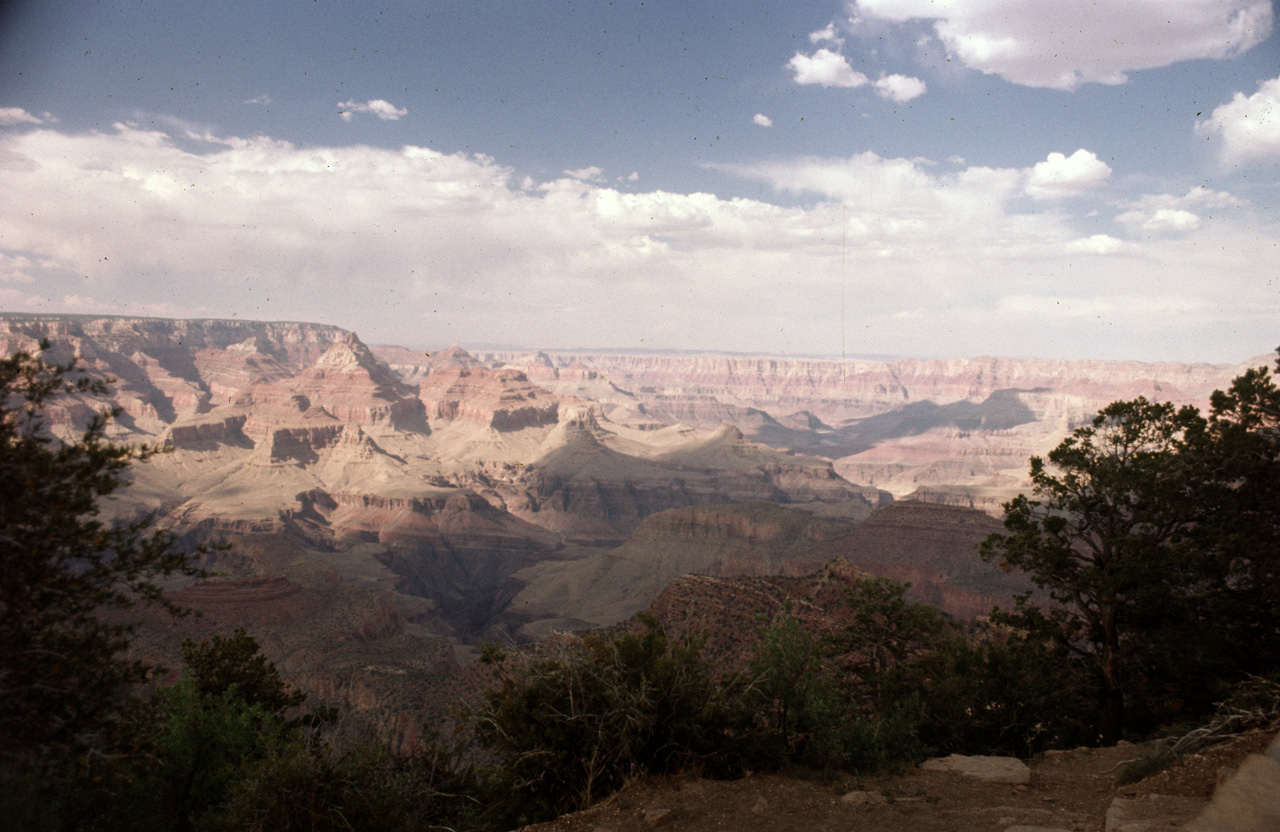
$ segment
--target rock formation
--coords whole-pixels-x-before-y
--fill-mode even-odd
[[[31,349],[47,337],[55,362],[79,357],[90,376],[113,379],[114,440],[165,444],[170,450],[132,469],[133,485],[103,508],[109,518],[151,512],[190,540],[231,535],[238,545],[224,560],[229,580],[174,590],[208,615],[159,634],[151,648],[172,658],[179,634],[197,636],[242,623],[260,629],[268,653],[324,700],[351,704],[413,743],[406,718],[461,684],[457,661],[480,639],[534,639],[554,629],[614,624],[649,604],[667,620],[700,627],[797,593],[816,611],[864,572],[913,581],[913,595],[961,617],[981,615],[1026,585],[977,560],[972,545],[999,525],[971,506],[992,512],[1024,483],[1028,454],[1046,450],[1105,403],[1136,395],[1199,403],[1240,372],[1240,367],[982,359],[947,361],[833,361],[554,353],[471,354],[457,346],[432,353],[367,345],[338,327],[298,323],[0,314],[0,352]],[[47,423],[55,434],[71,435],[104,406],[92,398],[70,397],[50,406]],[[893,504],[887,492],[933,501]],[[795,577],[842,557],[815,578]]]

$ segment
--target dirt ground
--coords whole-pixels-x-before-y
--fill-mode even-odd
[[[595,807],[543,824],[527,827],[524,832],[646,832],[655,828],[687,832],[854,832],[1002,832],[1018,826],[1090,832],[1103,830],[1108,808],[1116,797],[1132,800],[1141,811],[1150,811],[1156,829],[1173,829],[1195,815],[1218,783],[1250,753],[1262,753],[1280,728],[1275,724],[1182,759],[1178,764],[1135,784],[1117,787],[1116,780],[1126,762],[1142,757],[1151,747],[1125,744],[1112,748],[1051,752],[1028,761],[1032,770],[1031,784],[1017,786],[985,783],[951,773],[913,769],[897,776],[839,777],[808,779],[776,774],[758,774],[731,781],[709,781],[690,776],[646,779],[633,784]],[[852,791],[866,794],[846,798]]]

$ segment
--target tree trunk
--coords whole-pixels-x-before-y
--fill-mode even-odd
[[[1101,742],[1102,746],[1114,746],[1122,737],[1122,733],[1124,713],[1124,694],[1122,689],[1116,688],[1108,688],[1104,695],[1103,709],[1100,726]]]

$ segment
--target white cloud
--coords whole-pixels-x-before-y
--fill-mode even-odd
[[[353,328],[379,342],[481,342],[563,346],[642,345],[695,349],[839,353],[841,326],[858,337],[849,350],[911,354],[1004,354],[1236,360],[1267,348],[1280,312],[1271,281],[1280,270],[1280,223],[1262,208],[1219,208],[1197,228],[1150,235],[1140,246],[1084,231],[1065,213],[1027,206],[1023,196],[1030,169],[952,166],[860,153],[842,159],[807,158],[725,169],[806,196],[783,203],[702,193],[638,192],[563,176],[550,182],[523,181],[490,156],[442,153],[423,147],[299,146],[269,137],[214,136],[199,144],[125,123],[110,131],[77,133],[50,128],[0,133],[0,203],[24,208],[0,213],[0,309],[323,321]],[[1199,188],[1184,196],[1160,195],[1120,209],[1145,212],[1156,225],[1168,219],[1159,210],[1201,213],[1234,197]],[[1010,298],[1052,299],[1032,320]],[[840,319],[840,292],[858,299]],[[1150,320],[1149,308],[1172,309],[1167,319]]]
[[[573,179],[586,182],[598,182],[604,180],[603,169],[595,166],[590,166],[577,169],[562,171],[565,175]]]
[[[356,113],[370,113],[377,116],[381,120],[398,120],[409,112],[406,108],[397,108],[386,100],[374,99],[361,103],[353,100],[342,102],[337,105],[340,117],[345,121],[352,121]]]
[[[1136,252],[1136,247],[1132,244],[1106,234],[1097,234],[1070,241],[1066,246],[1066,251],[1070,253],[1082,253],[1106,256],[1116,254]]]
[[[1026,86],[1073,90],[1085,83],[1120,84],[1127,80],[1126,73],[1194,59],[1225,59],[1244,53],[1269,37],[1273,26],[1271,0],[1126,0],[1122,2],[1098,2],[1094,0],[946,0],[851,0],[854,11],[860,18],[899,22],[917,19],[933,21],[936,34],[952,57],[971,68]]]
[[[911,100],[924,94],[927,90],[925,82],[920,79],[899,74],[892,74],[882,77],[874,83],[877,94],[884,98],[901,103]]]
[[[1134,229],[1158,233],[1175,233],[1196,230],[1202,225],[1202,217],[1190,209],[1201,211],[1218,211],[1220,216],[1228,209],[1238,209],[1247,206],[1249,202],[1225,191],[1214,191],[1201,186],[1191,188],[1185,195],[1179,197],[1169,194],[1149,194],[1135,200],[1119,204],[1127,210],[1116,216],[1117,221]]]
[[[20,254],[13,255],[0,249],[0,282],[13,283],[34,283],[35,279],[32,273],[47,264],[39,264],[28,257]]]
[[[794,72],[794,82],[802,85],[819,84],[825,87],[835,87],[856,88],[868,83],[868,78],[863,74],[853,70],[844,56],[822,47],[812,55],[807,55],[797,52],[786,66]]]
[[[1257,92],[1247,97],[1237,91],[1231,102],[1216,107],[1208,119],[1196,122],[1196,132],[1217,137],[1222,141],[1220,151],[1223,162],[1229,164],[1258,161],[1280,160],[1280,77],[1261,82]]]
[[[1159,233],[1193,231],[1201,227],[1201,218],[1195,213],[1181,209],[1167,208],[1159,208],[1153,211],[1132,210],[1117,215],[1116,221],[1146,231]]]
[[[828,24],[825,28],[810,33],[809,38],[811,42],[815,44],[827,42],[840,46],[844,44],[844,39],[838,36],[835,30],[834,22]]]
[[[769,117],[761,113],[754,114],[752,121],[755,124],[762,127],[771,127],[773,123]]]
[[[793,72],[793,79],[797,84],[806,85],[816,84],[826,87],[858,88],[871,82],[877,94],[882,98],[902,103],[923,95],[927,90],[925,82],[918,78],[898,74],[882,75],[880,79],[872,83],[864,73],[853,70],[845,57],[837,51],[822,48],[810,55],[797,52],[786,66]],[[761,119],[769,120],[765,116],[757,114],[754,121],[763,126]],[[824,30],[813,35],[823,34]]]
[[[1059,152],[1051,152],[1045,161],[1037,163],[1030,171],[1025,189],[1027,194],[1036,199],[1052,199],[1078,196],[1105,185],[1112,170],[1093,153],[1082,148],[1068,157]]]
[[[245,104],[252,104],[265,106],[270,104],[273,100],[270,95],[264,93],[244,101]]]
[[[0,126],[4,126],[27,123],[36,124],[42,124],[43,120],[29,113],[22,108],[14,107],[8,108],[0,108]]]

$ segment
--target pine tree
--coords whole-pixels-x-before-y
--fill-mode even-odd
[[[106,749],[126,688],[147,678],[148,667],[123,655],[135,626],[115,613],[145,601],[179,612],[163,596],[157,579],[170,575],[202,576],[193,556],[176,548],[173,533],[154,528],[151,518],[109,523],[99,518],[100,501],[126,484],[129,464],[154,456],[157,448],[117,444],[104,438],[108,420],[118,413],[104,402],[108,384],[88,377],[73,362],[53,365],[30,353],[20,352],[0,361],[0,763],[30,766],[56,759],[83,759]],[[46,405],[69,396],[93,399],[99,412],[75,441],[60,441],[47,429]]]

